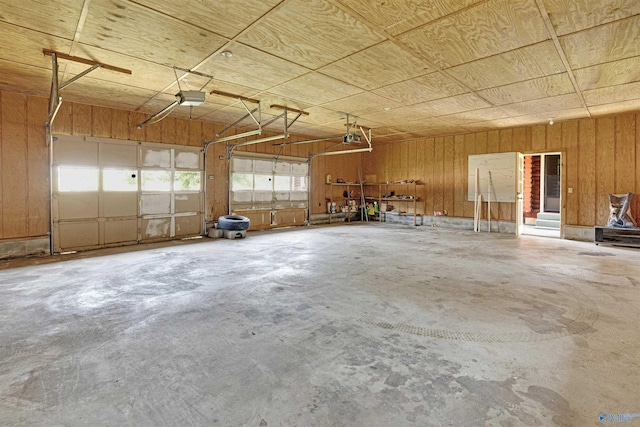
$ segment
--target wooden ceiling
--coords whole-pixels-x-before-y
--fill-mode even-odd
[[[269,106],[277,104],[310,112],[292,125],[291,132],[316,137],[345,133],[345,112],[358,116],[358,124],[373,128],[374,141],[396,141],[509,127],[616,113],[640,109],[640,0],[166,0],[8,0],[0,8],[0,89],[48,97],[51,83],[51,59],[43,54],[44,48],[132,70],[131,76],[99,68],[60,92],[64,100],[153,113],[172,102],[179,89],[173,66],[193,70],[214,77],[206,86],[207,101],[194,109],[178,106],[171,114],[229,125],[245,113],[239,101],[209,93],[212,89],[261,100],[263,119],[281,114]],[[60,78],[62,82],[85,70],[88,66],[60,59]],[[199,90],[208,80],[192,73],[181,83],[182,89]],[[270,125],[279,131],[282,121]],[[220,55],[230,50],[232,57]]]

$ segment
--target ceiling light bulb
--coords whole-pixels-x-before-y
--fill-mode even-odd
[[[554,123],[553,118],[549,118],[549,125],[553,125]]]
[[[383,107],[384,111],[389,111],[392,109],[389,107],[384,107],[384,109]]]
[[[229,58],[233,55],[231,51],[226,50],[222,52],[221,51],[221,55],[225,57],[225,58]]]

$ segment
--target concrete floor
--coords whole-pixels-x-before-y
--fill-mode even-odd
[[[597,426],[599,414],[640,413],[640,356],[640,282],[639,251],[530,236],[523,237],[387,224],[354,224],[251,233],[243,240],[209,240],[169,243],[48,258],[2,262],[0,274],[0,425],[85,426],[406,426]]]
[[[524,224],[521,229],[521,233],[525,235],[530,235],[544,237],[556,238],[560,238],[560,230],[558,229],[556,230],[552,229],[536,228],[535,225],[530,225]]]

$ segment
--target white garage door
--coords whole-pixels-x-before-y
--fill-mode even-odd
[[[53,161],[53,230],[54,252],[62,252],[130,244],[198,235],[203,233],[203,194],[202,190],[203,162],[202,153],[199,148],[85,137],[55,136]]]
[[[301,158],[285,157],[275,158],[271,156],[252,153],[234,153],[230,165],[230,208],[231,212],[249,217],[253,228],[266,228],[282,226],[300,225],[306,223],[308,208],[308,181],[308,160]]]

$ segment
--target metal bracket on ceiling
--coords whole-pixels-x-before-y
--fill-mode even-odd
[[[346,130],[347,134],[351,134],[351,127],[353,127],[357,129],[357,123],[358,117],[345,112],[340,112],[340,113],[345,115],[346,117]],[[351,117],[353,118],[353,122],[352,123],[350,119]]]
[[[238,100],[246,111],[246,114],[219,132],[215,133],[217,138],[209,141],[205,141],[205,147],[212,143],[225,142],[256,135],[260,135],[262,132],[261,115],[261,109],[260,100],[255,99],[216,90],[212,90],[209,94],[222,96]],[[250,117],[258,127],[258,129],[253,130],[234,135],[223,137],[224,134],[235,126]],[[258,105],[252,109],[247,106],[246,101]],[[255,113],[257,113],[257,119]]]
[[[333,136],[318,138],[299,141],[279,143],[280,144],[272,144],[276,146],[299,145],[304,144],[329,141],[339,139],[344,139],[344,135],[333,135]],[[363,134],[366,141],[370,144],[371,142],[371,128],[366,131],[361,127],[360,129]],[[342,141],[336,145],[345,145]]]
[[[247,112],[244,116],[228,126],[220,132],[215,135],[220,136],[233,127],[250,116],[258,126],[258,129],[245,132],[240,134],[217,138],[209,141],[205,141],[205,147],[213,143],[233,141],[238,139],[262,134],[262,129],[280,119],[283,119],[284,125],[282,134],[257,139],[228,145],[228,153],[230,157],[233,150],[237,147],[256,144],[281,139],[287,139],[289,136],[289,128],[295,123],[297,119],[303,115],[307,115],[310,113],[280,105],[271,105],[270,108],[285,110],[281,114],[277,116],[265,123],[261,123],[261,116],[260,101],[253,99],[218,91],[213,91],[210,93],[234,98],[239,100],[242,104]],[[259,106],[251,110],[248,108],[244,101],[254,102]],[[298,113],[290,122],[288,118],[288,112]],[[253,115],[257,110],[259,114],[258,119]]]
[[[369,145],[371,146],[372,137],[371,132],[371,128],[366,128],[362,126],[357,126],[357,116],[351,116],[355,118],[354,123],[350,123],[349,118],[351,115],[347,113],[341,113],[346,115],[347,119],[346,125],[347,129],[347,135],[349,135],[352,127],[359,129],[361,133]],[[348,144],[344,140],[345,136],[343,135],[328,136],[330,137],[316,138],[307,140],[290,142],[285,142],[278,144],[272,144],[275,146],[297,145],[311,143],[328,141],[336,139],[341,139],[343,140],[342,144]],[[351,150],[347,150],[350,152]]]
[[[361,125],[359,128],[366,141],[367,141],[369,145],[371,145],[372,137],[371,132],[371,128],[368,128],[366,131]]]
[[[62,99],[59,92],[96,69],[101,68],[108,70],[126,74],[132,74],[131,70],[126,69],[102,63],[92,60],[80,57],[69,55],[51,50],[47,49],[43,49],[43,55],[52,57],[52,81],[49,104],[48,115],[48,121],[46,122],[47,142],[47,147],[52,141],[52,128],[53,122],[61,105]],[[58,59],[62,59],[89,65],[89,68],[71,78],[63,83],[59,83],[58,76]]]
[[[137,125],[137,128],[140,129],[147,124],[155,124],[165,119],[172,111],[176,107],[180,105],[190,106],[190,114],[189,118],[191,119],[191,113],[194,106],[201,105],[205,100],[205,94],[201,91],[213,80],[213,76],[175,66],[173,68],[179,91],[175,96],[175,100],[161,110]],[[210,79],[197,91],[183,91],[180,83],[181,79],[175,70],[179,70],[185,73],[192,74]]]
[[[282,139],[287,139],[289,136],[289,128],[301,115],[309,115],[306,112],[294,109],[290,109],[285,106],[275,105],[271,105],[271,108],[284,109],[283,113],[269,121],[265,126],[274,122],[279,119],[283,119],[283,133],[278,135],[271,136],[248,141],[242,143],[230,144],[228,146],[228,156],[230,157],[236,147],[251,145]],[[290,122],[288,119],[288,111],[292,111],[298,114]]]
[[[275,146],[298,145],[319,142],[329,141],[335,139],[339,139],[343,138],[343,135],[335,135],[333,136],[325,137],[306,140],[300,141],[287,142],[276,144],[272,144]]]
[[[309,161],[316,157],[328,156],[345,154],[349,154],[367,152],[372,152],[373,148],[371,144],[370,139],[367,139],[368,147],[366,148],[362,148],[350,150],[330,151],[323,152],[315,154],[310,154]]]
[[[353,142],[360,143],[360,136],[356,134],[359,129],[362,135],[369,144],[371,143],[371,129],[367,127],[367,133],[364,128],[357,123],[358,117],[344,112],[340,112],[346,116],[346,135],[343,141],[344,144],[350,144]],[[351,136],[352,129],[357,138]],[[353,118],[353,122],[351,122],[350,118]]]
[[[349,145],[353,142],[360,142],[359,135],[357,139],[350,140],[352,129],[356,132],[359,130],[366,141],[369,147],[349,150],[327,151],[315,154],[310,154],[309,161],[316,157],[337,155],[367,152],[371,152],[373,148],[371,142],[372,142],[371,127],[366,130],[362,126],[358,126],[357,121],[358,117],[347,113],[343,113],[346,117],[346,127],[347,135],[342,137],[342,143],[336,145]],[[352,123],[350,120],[351,116],[354,119]],[[317,141],[311,140],[305,142],[315,142]],[[333,146],[328,148],[329,150],[334,147]],[[334,137],[330,138],[334,140]]]

